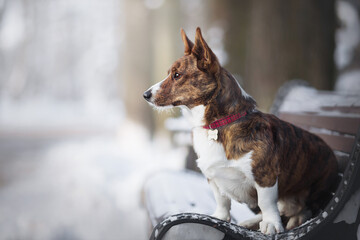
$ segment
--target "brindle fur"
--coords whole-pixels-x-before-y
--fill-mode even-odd
[[[156,105],[161,106],[174,105],[172,106],[184,105],[191,108],[201,104],[205,106],[205,124],[207,125],[216,120],[232,114],[247,111],[247,115],[234,123],[219,128],[219,136],[217,141],[223,144],[227,159],[232,160],[240,159],[243,155],[253,150],[252,161],[253,175],[256,183],[262,187],[271,187],[278,179],[278,187],[279,201],[291,199],[291,203],[297,206],[296,210],[281,212],[283,216],[290,217],[295,215],[307,208],[314,214],[326,204],[330,189],[337,177],[337,162],[332,150],[322,139],[308,132],[282,120],[271,114],[266,114],[256,110],[256,102],[249,96],[244,96],[236,81],[231,74],[221,67],[215,55],[208,46],[202,36],[199,27],[196,32],[195,44],[188,39],[183,30],[181,32],[185,47],[185,55],[176,61],[169,70],[169,76],[163,83],[154,101]],[[177,80],[172,76],[176,72],[182,76]],[[257,198],[255,188],[250,195],[255,199]]]

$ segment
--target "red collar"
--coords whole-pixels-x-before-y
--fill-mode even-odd
[[[220,119],[213,122],[209,125],[205,126],[202,127],[205,129],[216,129],[220,127],[224,126],[233,122],[247,115],[247,112],[245,111],[243,112],[231,115],[225,117]]]

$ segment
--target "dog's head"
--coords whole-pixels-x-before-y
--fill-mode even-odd
[[[157,107],[180,106],[184,106],[191,108],[201,104],[205,105],[207,101],[213,97],[217,90],[219,84],[218,77],[221,67],[216,56],[208,46],[203,37],[200,28],[196,29],[195,43],[190,41],[183,30],[181,28],[181,35],[185,47],[184,56],[175,61],[168,71],[168,75],[165,79],[148,89],[143,95],[146,100]]]

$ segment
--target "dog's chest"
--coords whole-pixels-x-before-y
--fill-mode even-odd
[[[193,129],[193,136],[194,148],[199,157],[197,161],[198,166],[206,177],[210,180],[215,182],[221,193],[240,202],[244,202],[251,205],[254,203],[254,199],[250,195],[251,190],[253,189],[255,184],[252,172],[251,161],[252,152],[245,154],[239,159],[229,160],[226,158],[226,154],[222,144],[213,140],[208,140],[208,130],[198,127]]]

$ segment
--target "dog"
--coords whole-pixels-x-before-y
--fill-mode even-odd
[[[203,38],[200,28],[197,28],[194,43],[188,39],[182,28],[181,34],[184,45],[184,56],[175,61],[168,71],[167,77],[147,90],[143,96],[149,103],[157,108],[180,107],[193,126],[192,132],[194,149],[198,156],[197,164],[207,179],[214,194],[217,205],[215,212],[212,216],[225,221],[230,221],[231,198],[245,204],[258,213],[254,218],[239,224],[245,227],[259,230],[265,234],[275,234],[284,231],[284,227],[289,230],[302,224],[316,214],[326,205],[337,177],[338,169],[337,163],[334,153],[326,143],[317,136],[279,119],[274,115],[263,113],[257,109],[255,100],[243,90],[234,77],[225,69],[221,66],[217,58]]]

